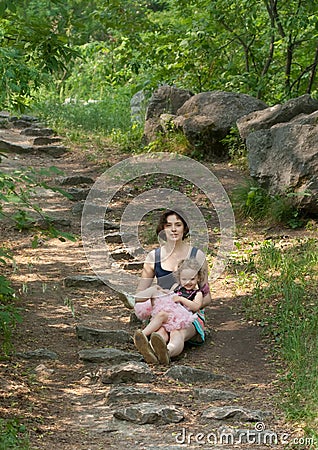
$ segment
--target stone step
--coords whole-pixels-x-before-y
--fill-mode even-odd
[[[90,287],[99,287],[104,286],[104,284],[102,280],[96,276],[84,275],[77,275],[73,276],[68,276],[64,278],[64,286],[68,288],[71,287],[75,288]]]
[[[116,261],[121,261],[123,260],[128,261],[133,259],[133,253],[134,249],[119,249],[112,252],[111,253],[111,257]]]
[[[44,145],[48,145],[55,144],[59,142],[61,142],[62,138],[60,137],[59,137],[38,136],[33,139],[33,145],[37,145],[39,146]]]
[[[57,158],[65,154],[68,150],[68,148],[64,146],[52,145],[44,145],[42,146],[32,146],[32,150],[33,150],[36,152],[42,152],[54,157]]]
[[[123,344],[132,343],[132,337],[127,331],[123,330],[108,330],[91,328],[84,325],[76,325],[76,332],[77,338],[83,341],[88,342],[97,342],[101,343],[101,342],[114,345],[119,344]]]
[[[82,189],[84,188],[71,188],[67,190],[67,193],[73,197],[69,200],[76,201],[85,200],[90,191],[90,189],[88,188]]]
[[[21,135],[37,137],[42,136],[40,137],[47,136],[51,136],[54,134],[54,130],[50,128],[42,127],[28,127],[30,128],[25,128],[25,129],[21,131]]]
[[[125,262],[123,266],[124,270],[132,270],[130,271],[137,270],[141,270],[143,268],[144,262],[145,261],[127,261],[129,262]]]
[[[60,184],[61,185],[72,185],[72,186],[76,185],[87,184],[93,184],[94,182],[93,178],[81,175],[71,175],[73,176],[68,176],[60,177],[56,178],[56,182]],[[47,139],[45,138],[36,138],[39,139]]]

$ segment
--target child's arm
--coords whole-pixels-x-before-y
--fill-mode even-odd
[[[157,285],[153,285],[153,286],[147,288],[143,290],[136,293],[135,296],[135,301],[138,302],[144,302],[155,297],[156,297],[165,292],[161,287]]]
[[[182,296],[176,295],[172,296],[175,303],[180,303],[185,306],[190,310],[193,312],[197,312],[198,311],[202,308],[203,304],[203,295],[201,291],[199,291],[196,295],[193,300],[189,300]]]

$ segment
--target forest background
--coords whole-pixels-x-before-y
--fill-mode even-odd
[[[126,151],[137,152],[148,151],[141,146],[142,124],[131,122],[130,105],[131,97],[142,89],[148,98],[159,85],[166,84],[190,90],[194,93],[218,90],[245,93],[263,100],[270,106],[307,93],[317,99],[318,29],[318,0],[159,0],[155,1],[57,0],[0,0],[0,107],[16,114],[24,112],[35,114],[51,125],[68,140],[83,148],[90,141],[90,157],[100,158],[105,142]],[[257,257],[263,259],[264,272],[259,271],[253,315],[257,304],[264,323],[275,325],[272,331],[283,356],[289,365],[284,376],[284,401],[287,413],[292,420],[300,420],[307,435],[316,436],[318,392],[317,378],[318,324],[317,280],[314,274],[317,267],[317,240],[299,243],[287,254],[267,244],[263,246]],[[6,354],[11,327],[18,321],[17,311],[12,308],[15,296],[8,279],[1,276],[1,291],[0,328],[4,341]],[[1,204],[17,200],[16,187],[21,181],[21,175],[9,179],[0,169]],[[247,215],[253,216],[253,199],[256,213],[267,194],[254,186],[240,200]],[[0,255],[2,265],[6,265],[13,257],[3,248]],[[278,296],[282,303],[263,305],[264,299]],[[283,345],[282,339],[291,336],[289,353]],[[2,422],[2,428],[13,431],[14,425]],[[259,290],[261,281],[267,283],[268,289]],[[269,268],[275,272],[275,279],[264,278],[271,275]],[[24,183],[33,183],[34,179],[24,177]],[[287,297],[289,301],[287,310],[282,307]],[[242,143],[237,143],[237,151],[241,153]],[[19,207],[27,199],[19,197]],[[306,300],[306,294],[310,301],[310,309]],[[21,214],[16,216],[21,225]],[[298,225],[309,224],[299,220]],[[267,308],[268,317],[263,318]],[[282,329],[276,328],[282,322]]]

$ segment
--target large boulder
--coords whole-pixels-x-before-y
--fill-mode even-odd
[[[150,98],[146,113],[146,119],[144,127],[143,144],[148,144],[156,139],[157,139],[159,133],[165,132],[160,119],[161,115],[167,114],[175,116],[177,110],[194,94],[187,90],[179,89],[173,86],[163,85],[156,90]]]
[[[313,99],[308,93],[304,95],[290,100],[283,104],[277,104],[271,107],[261,110],[255,111],[242,117],[237,121],[237,125],[241,138],[245,140],[250,133],[262,129],[267,129],[279,123],[285,123],[290,121],[301,114],[310,114],[318,109],[318,100]]]
[[[254,111],[267,108],[265,103],[249,95],[229,92],[217,91],[200,93],[190,98],[177,112],[177,116],[174,122],[177,127],[182,130],[190,144],[205,156],[212,157],[210,156],[222,157],[227,156],[226,150],[221,141],[236,124],[238,119]]]
[[[159,118],[161,114],[167,113],[172,114],[176,114],[179,108],[188,100],[194,95],[190,91],[176,88],[176,87],[167,85],[163,85],[156,90],[150,98],[146,114],[146,120],[154,118]]]
[[[269,189],[271,194],[284,194],[289,191],[299,195],[293,196],[295,205],[312,214],[318,214],[318,110],[308,115],[301,115],[288,122],[276,124],[269,129],[261,129],[248,134],[246,141],[250,171],[251,176],[257,180],[261,185]]]

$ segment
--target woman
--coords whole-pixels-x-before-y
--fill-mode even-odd
[[[139,292],[149,288],[152,284],[155,277],[158,285],[164,289],[170,290],[176,281],[173,274],[177,269],[180,261],[190,258],[195,258],[200,264],[205,274],[203,281],[200,286],[203,296],[202,306],[204,307],[211,303],[211,297],[208,282],[208,274],[206,258],[203,252],[195,247],[191,247],[186,240],[189,233],[189,229],[184,217],[180,212],[172,210],[168,210],[161,216],[156,230],[157,234],[164,242],[161,247],[151,251],[148,255],[144,264],[140,281],[137,288],[137,297]],[[192,323],[186,328],[172,331],[168,333],[163,326],[157,332],[152,334],[151,339],[151,345],[141,332],[135,334],[135,344],[137,348],[143,355],[146,361],[154,363],[156,359],[163,364],[168,364],[171,358],[179,355],[183,350],[185,341],[190,341],[199,344],[204,342],[204,311],[198,321]]]

